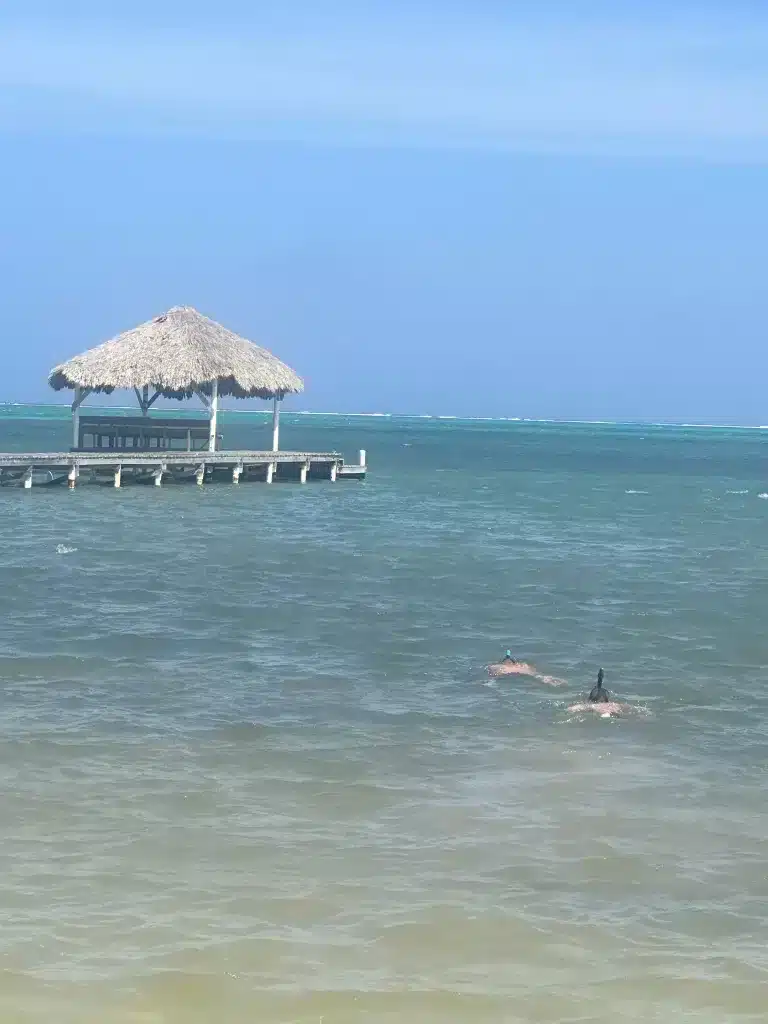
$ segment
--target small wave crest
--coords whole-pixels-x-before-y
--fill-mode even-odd
[[[57,554],[62,555],[73,553],[77,551],[77,548],[69,546],[62,544],[58,544],[55,549]]]
[[[768,499],[768,493],[766,492],[762,492],[756,496],[760,499]]]
[[[649,492],[645,490],[627,489],[624,493],[628,495],[648,494]]]

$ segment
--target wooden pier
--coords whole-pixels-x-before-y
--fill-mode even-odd
[[[228,482],[235,484],[248,481],[275,482],[292,481],[303,484],[310,480],[364,480],[367,472],[365,451],[361,451],[359,464],[346,464],[337,452],[241,451],[221,451],[209,452],[166,450],[137,451],[123,449],[108,451],[49,453],[0,453],[0,486],[30,487],[68,484],[71,489],[81,482],[110,485],[118,488],[128,483],[162,485],[166,483],[188,483]]]

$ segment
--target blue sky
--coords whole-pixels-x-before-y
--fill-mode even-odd
[[[190,304],[272,349],[306,377],[307,391],[295,408],[585,418],[633,418],[768,423],[766,268],[768,264],[768,4],[755,3],[441,2],[199,2],[66,3],[6,0],[0,9],[0,280],[3,286],[5,375],[1,400],[46,400],[45,376],[52,364],[176,304]]]

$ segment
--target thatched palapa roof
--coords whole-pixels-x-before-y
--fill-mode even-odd
[[[270,398],[303,391],[304,385],[296,373],[267,350],[237,335],[188,306],[172,308],[166,313],[118,336],[54,368],[49,375],[49,384],[55,390],[82,388],[109,393],[115,390],[149,387],[166,397],[180,398],[189,397],[197,390],[210,393],[213,380],[219,380],[219,394],[246,397]]]

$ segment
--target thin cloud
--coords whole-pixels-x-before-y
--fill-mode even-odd
[[[384,31],[232,37],[56,32],[19,24],[0,33],[0,125],[7,130],[84,130],[152,134],[172,131],[192,135],[227,135],[351,143],[441,145],[512,150],[696,155],[712,159],[768,160],[768,31],[761,25],[642,27],[595,26],[566,29],[540,25],[507,26],[497,33],[432,29],[429,33],[390,21]]]

